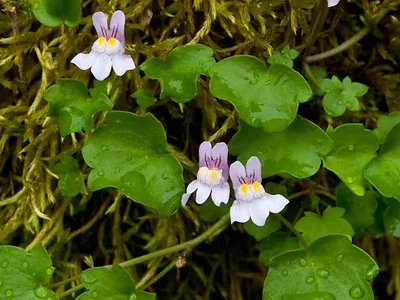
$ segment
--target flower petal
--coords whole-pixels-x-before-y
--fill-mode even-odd
[[[235,200],[232,205],[230,209],[231,224],[235,222],[245,223],[246,222],[250,219],[249,202],[245,201],[241,201]]]
[[[341,0],[328,0],[328,7],[332,7],[337,5],[340,1]]]
[[[207,164],[206,160],[210,161],[211,159],[211,152],[212,146],[210,142],[206,141],[205,141],[200,145],[199,150],[199,168],[204,167],[208,167]]]
[[[260,199],[256,199],[250,202],[250,215],[253,222],[255,224],[258,226],[264,226],[266,220],[269,215],[269,209],[268,202],[264,197]]]
[[[97,58],[98,54],[95,52],[93,51],[88,54],[82,53],[80,53],[74,57],[71,61],[71,63],[75,64],[79,69],[83,70],[87,70],[92,67],[92,66]]]
[[[198,181],[197,184],[196,203],[198,204],[202,204],[207,200],[210,195],[211,191],[211,187]]]
[[[219,161],[219,165],[215,166],[217,167],[223,171],[223,175],[225,179],[228,179],[229,175],[228,154],[228,147],[225,143],[221,142],[215,145],[212,149],[212,156],[213,160],[217,160],[218,163]]]
[[[226,181],[223,185],[219,186],[212,187],[212,192],[211,196],[212,200],[216,206],[220,206],[221,203],[223,203],[227,204],[229,200],[230,188],[229,184]]]
[[[232,183],[235,190],[242,184],[241,179],[246,177],[246,171],[243,165],[240,161],[237,161],[232,164],[231,164],[229,172]]]
[[[190,196],[197,188],[197,180],[193,180],[187,187],[187,193],[183,194],[181,200],[182,205],[186,205],[187,202]]]
[[[120,76],[124,75],[126,71],[135,69],[135,65],[133,60],[131,56],[119,53],[112,55],[112,65],[115,72],[118,76]]]
[[[266,193],[266,196],[262,199],[266,199],[265,202],[267,203],[269,211],[270,211],[273,213],[277,213],[281,212],[284,208],[289,202],[284,196],[277,194],[279,195],[273,195]]]
[[[254,182],[256,181],[261,183],[262,179],[261,174],[261,165],[260,160],[255,156],[251,156],[253,157],[249,158],[246,164],[246,170],[247,176],[253,179],[253,183]]]
[[[124,27],[125,25],[125,16],[123,12],[119,10],[115,11],[111,18],[110,25],[110,29],[112,37],[114,37],[118,40],[119,40],[121,44],[125,47]]]
[[[108,77],[110,75],[112,63],[111,61],[111,57],[105,54],[101,54],[100,56],[99,54],[93,65],[91,69],[92,73],[97,80],[101,81]]]
[[[108,38],[108,29],[107,18],[103,12],[95,12],[92,17],[92,21],[97,33],[99,38],[104,36],[104,37]]]

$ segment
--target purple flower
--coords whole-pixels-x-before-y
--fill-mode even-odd
[[[328,7],[332,7],[337,5],[338,4],[340,0],[328,0]]]
[[[112,16],[109,29],[106,16],[103,12],[97,12],[92,16],[93,24],[98,34],[98,38],[93,45],[90,54],[80,53],[73,58],[71,62],[78,66],[81,70],[87,70],[91,67],[91,71],[97,80],[103,80],[109,76],[112,68],[118,76],[122,76],[127,70],[132,70],[136,67],[133,60],[130,55],[125,55],[125,39],[124,35],[125,17],[124,12],[117,10]]]
[[[197,174],[197,180],[192,181],[187,188],[187,192],[182,197],[181,202],[185,206],[191,194],[197,190],[196,197],[196,202],[199,204],[203,204],[208,198],[211,192],[212,200],[216,206],[220,206],[221,202],[227,204],[229,200],[230,188],[227,180],[229,176],[228,157],[228,146],[224,143],[218,143],[212,148],[211,143],[207,142],[203,142],[200,146],[199,151],[199,170]]]
[[[261,174],[261,163],[257,157],[253,156],[246,162],[246,170],[241,162],[237,161],[230,166],[230,176],[235,193],[236,199],[230,209],[231,223],[235,222],[245,223],[251,218],[254,223],[259,226],[263,226],[270,212],[275,213],[280,213],[289,202],[286,198],[280,195],[273,195],[266,193],[261,183],[262,179]]]

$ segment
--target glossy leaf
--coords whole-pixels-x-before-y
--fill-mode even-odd
[[[187,45],[178,47],[171,51],[165,61],[158,57],[149,59],[143,63],[140,67],[150,79],[158,79],[161,85],[161,93],[160,98],[163,99],[169,97],[174,101],[180,103],[188,102],[196,96],[197,92],[197,80],[200,75],[209,75],[209,70],[215,63],[213,56],[213,50],[205,45],[196,44],[194,45]]]
[[[342,218],[345,213],[345,209],[340,207],[327,207],[323,213],[322,217],[312,212],[305,212],[305,216],[300,219],[295,225],[295,229],[303,233],[303,236],[307,244],[309,245],[318,239],[327,235],[332,234],[345,234],[350,236],[354,236],[354,231],[352,227],[348,221]]]
[[[153,98],[152,92],[148,89],[140,89],[136,91],[131,95],[134,98],[136,98],[136,100],[139,106],[145,108],[151,106],[155,103],[157,99],[154,96]]]
[[[400,201],[400,184],[399,186],[400,178],[400,124],[396,124],[389,132],[378,154],[378,156],[370,161],[364,170],[364,176],[380,193],[386,197],[394,197]]]
[[[269,265],[270,259],[278,255],[291,250],[296,250],[300,248],[298,239],[285,232],[280,231],[273,234],[261,241],[259,248],[260,253],[259,258],[260,262],[264,264]]]
[[[362,196],[358,196],[353,193],[350,189],[343,184],[339,184],[337,188],[336,188],[337,206],[345,209],[346,211],[344,215],[343,214],[343,219],[347,220],[352,226],[356,233],[361,233],[365,231],[366,227],[367,227],[375,223],[374,215],[376,210],[378,206],[377,197],[377,193],[372,191],[368,191]]]
[[[299,52],[294,49],[290,49],[289,46],[285,46],[284,48],[273,51],[272,55],[269,57],[268,62],[270,64],[283,64],[291,68],[293,67],[293,60],[298,57],[299,53]]]
[[[63,196],[73,197],[80,193],[84,194],[86,191],[84,181],[84,177],[80,169],[77,161],[73,157],[67,156],[61,157],[61,162],[54,166],[54,172],[59,178],[57,185],[61,192]]]
[[[213,95],[221,99],[226,100],[233,104],[237,110],[241,118],[248,124],[254,127],[261,127],[267,132],[276,132],[281,131],[288,127],[295,119],[299,103],[305,102],[310,99],[312,92],[310,87],[303,77],[299,73],[284,65],[280,64],[273,64],[267,69],[264,63],[255,57],[238,55],[220,61],[211,69],[210,74],[211,78],[210,85],[210,90]]]
[[[166,134],[162,125],[153,115],[149,114],[142,116],[127,112],[114,111],[109,113],[104,122],[87,141],[82,152],[86,163],[93,168],[88,177],[88,186],[90,190],[95,191],[107,187],[114,187],[118,188],[129,197],[135,201],[156,209],[163,216],[169,215],[175,212],[180,204],[181,197],[184,192],[184,183],[181,166],[173,156],[165,153],[167,145]]]
[[[51,259],[46,250],[40,244],[27,253],[24,249],[12,246],[0,246],[0,299],[11,299],[54,300],[58,299],[54,292],[45,287],[45,285],[49,280],[52,275],[54,270]]]
[[[328,154],[332,146],[332,140],[317,125],[299,116],[285,131],[274,133],[267,133],[260,128],[254,128],[242,122],[239,132],[235,134],[229,143],[229,149],[232,154],[237,155],[240,161],[246,163],[247,159],[254,155],[258,157],[262,164],[262,177],[268,177],[275,174],[286,173],[294,176],[298,178],[305,178],[314,175],[318,170],[320,166],[322,157]]]
[[[200,215],[200,219],[206,222],[208,222],[212,223],[217,221],[223,216],[228,213],[229,213],[230,207],[232,203],[228,203],[228,204],[221,203],[219,207],[215,205],[212,201],[206,201],[205,203],[199,206]]]
[[[384,213],[383,216],[384,223],[386,231],[387,232],[392,235],[396,237],[400,238],[400,202],[392,198],[389,200],[389,204]]]
[[[362,196],[364,193],[365,180],[363,176],[363,169],[370,160],[375,157],[380,145],[379,140],[373,132],[364,128],[363,124],[345,124],[338,127],[334,130],[328,133],[329,137],[334,141],[333,148],[327,156],[323,157],[324,167],[332,171],[357,195]]]
[[[318,240],[311,245],[308,250],[301,250],[289,251],[274,257],[270,261],[270,265],[264,285],[263,296],[263,300],[346,300],[354,299],[373,300],[374,297],[372,289],[368,282],[378,274],[379,268],[373,259],[365,252],[359,248],[351,244],[351,240],[348,236],[342,235],[329,235]]]
[[[327,77],[327,73],[326,69],[322,66],[317,65],[314,65],[310,66],[310,71],[316,80],[317,83],[321,80],[326,78]],[[324,93],[317,84],[313,81],[312,82],[311,80],[310,85],[314,94],[319,96],[323,96],[325,94]]]
[[[388,115],[384,115],[380,116],[377,123],[377,128],[373,132],[377,134],[381,141],[381,143],[383,143],[386,137],[389,132],[396,124],[400,123],[400,112],[393,112]]]
[[[33,0],[35,1],[32,6],[32,10],[34,14],[38,21],[47,26],[52,27],[61,26],[64,22],[67,26],[74,27],[79,24],[81,13],[81,7],[82,5],[81,0]]]
[[[87,131],[91,130],[94,126],[93,117],[98,111],[108,111],[112,109],[112,103],[105,93],[94,93],[94,97],[89,95],[89,91],[85,84],[79,81],[70,79],[57,79],[56,84],[48,88],[44,95],[45,100],[49,101],[48,117],[56,117],[59,130],[61,135],[65,136],[71,133],[79,131],[83,129]]]
[[[323,79],[319,81],[319,86],[322,91],[326,93],[323,99],[323,104],[324,108],[328,115],[336,117],[342,115],[346,110],[346,108],[352,111],[359,111],[359,105],[357,97],[363,96],[368,90],[367,86],[360,83],[353,83],[350,78],[351,77],[346,77],[342,82],[335,76],[333,76],[332,79]]]
[[[259,241],[267,237],[281,228],[281,223],[278,218],[274,215],[270,214],[267,219],[265,224],[261,227],[254,224],[251,220],[245,223],[244,226],[245,230],[251,235],[258,241]]]
[[[77,300],[91,300],[95,299],[114,300],[154,300],[156,295],[142,291],[136,289],[134,281],[125,269],[118,265],[113,265],[112,268],[100,267],[92,268],[85,270],[82,274],[82,280],[85,287],[88,290],[75,299]]]

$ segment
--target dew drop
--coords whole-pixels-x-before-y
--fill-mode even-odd
[[[350,296],[357,299],[362,298],[365,294],[365,293],[361,288],[359,285],[356,285],[352,287],[349,291]]]
[[[288,276],[288,272],[289,271],[285,270],[283,272],[282,270],[282,274],[285,276]]]
[[[348,284],[348,281],[346,280],[345,279],[344,284]]]
[[[136,294],[131,294],[129,298],[129,300],[136,300],[137,298]]]
[[[354,150],[354,145],[349,145],[348,148],[350,151]]]
[[[343,103],[340,99],[338,102],[339,105],[342,105]]]
[[[307,261],[304,259],[300,259],[299,263],[301,267],[302,266],[304,266],[302,267],[307,266]]]
[[[2,269],[3,268],[6,268],[8,265],[9,264],[8,261],[4,260],[1,264]]]
[[[132,154],[130,153],[128,154],[127,154],[125,158],[126,158],[127,161],[131,161],[132,159]]]
[[[37,275],[34,271],[32,274],[33,278],[34,277]]]
[[[315,266],[315,262],[311,262],[311,266]]]
[[[3,284],[3,280],[1,278],[0,280],[0,286],[4,285]]]
[[[317,274],[319,277],[326,278],[329,276],[329,272],[325,269],[321,269],[323,268],[317,270]]]
[[[307,284],[311,284],[314,283],[315,279],[313,276],[310,276],[306,277],[306,282]]]
[[[46,272],[48,275],[52,275],[53,273],[53,269],[49,268],[46,270]]]
[[[93,298],[97,298],[98,296],[98,292],[97,291],[93,291],[91,294],[91,295]]]
[[[103,177],[104,175],[104,171],[99,171],[98,174],[98,176]]]
[[[9,289],[7,290],[6,290],[5,294],[7,297],[11,297],[13,294],[13,290]]]
[[[40,286],[34,290],[35,295],[40,298],[42,298],[46,296],[48,291],[46,287]]]
[[[116,173],[119,173],[120,172],[120,168],[118,167],[116,167],[115,170]]]
[[[339,262],[343,261],[344,256],[341,254],[339,254],[336,258],[337,261]]]
[[[102,151],[108,151],[109,147],[107,145],[103,145],[101,148]]]
[[[366,280],[370,280],[377,276],[378,272],[379,274],[379,269],[375,268],[375,266],[374,266],[367,271],[365,276]]]
[[[29,263],[28,262],[24,262],[23,265],[24,268],[28,268],[29,267]]]
[[[353,183],[353,178],[351,177],[347,177],[347,180],[349,183]]]

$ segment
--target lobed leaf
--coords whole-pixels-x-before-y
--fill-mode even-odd
[[[54,27],[62,25],[64,22],[67,26],[74,27],[79,24],[81,13],[81,7],[82,5],[81,0],[36,0],[32,6],[32,10],[37,20],[43,24],[50,27]]]
[[[259,258],[260,262],[264,264],[269,265],[272,258],[287,251],[300,249],[299,241],[298,239],[285,232],[280,231],[275,233],[274,233],[269,236],[261,241],[259,248],[260,253]]]
[[[144,108],[152,106],[156,101],[157,100],[154,96],[153,98],[152,92],[148,89],[140,89],[132,93],[131,97],[136,98],[136,100],[139,106]]]
[[[393,112],[388,115],[383,115],[379,117],[377,124],[377,128],[375,130],[374,128],[374,133],[378,136],[382,144],[384,142],[386,137],[389,132],[396,124],[400,123],[400,112]]]
[[[59,178],[57,185],[61,192],[63,196],[73,197],[80,193],[85,194],[86,190],[84,182],[84,177],[80,169],[77,161],[73,157],[69,156],[61,156],[61,162],[54,166],[54,172]]]

